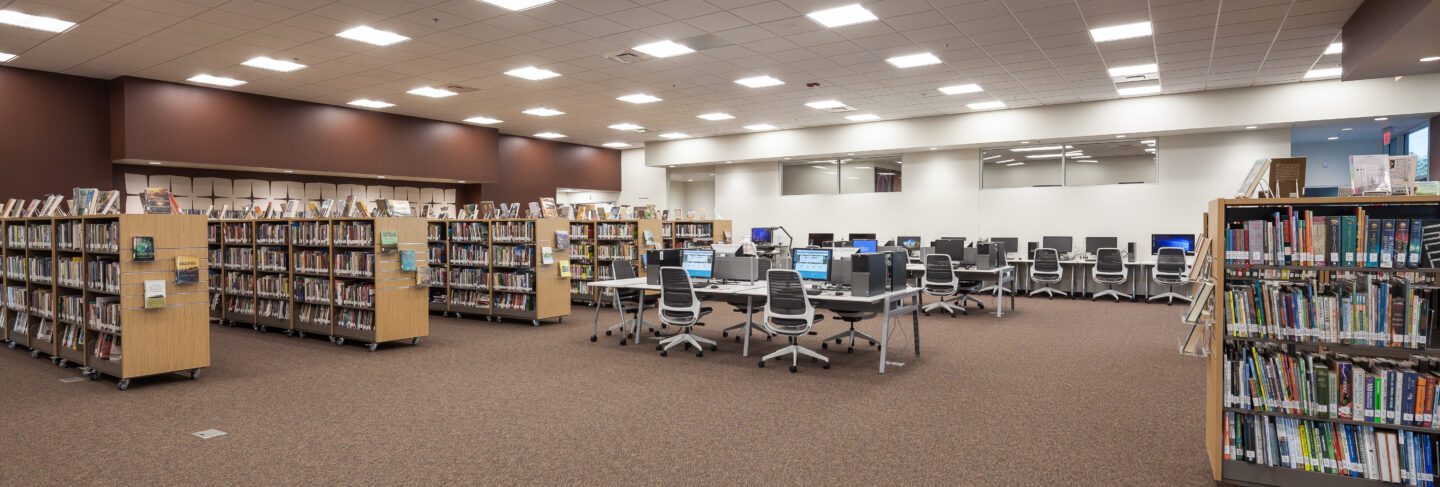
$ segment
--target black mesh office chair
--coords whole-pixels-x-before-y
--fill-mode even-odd
[[[823,368],[830,368],[829,358],[798,344],[798,337],[810,334],[814,324],[823,320],[824,316],[815,313],[815,308],[810,304],[798,271],[787,269],[774,269],[767,272],[768,290],[768,301],[765,307],[765,325],[772,333],[785,336],[789,339],[789,346],[765,356],[759,362],[759,367],[764,367],[767,361],[787,355],[792,355],[791,373],[797,372],[798,356],[802,354],[824,362]]]
[[[645,291],[637,289],[617,289],[614,293],[614,305],[621,315],[622,321],[608,328],[605,333],[609,337],[614,329],[620,328],[622,335],[620,345],[624,346],[627,342],[627,337],[639,342],[640,340],[635,334],[635,324],[640,323],[643,327],[651,329],[657,336],[660,332],[659,328],[653,323],[643,320],[643,310],[639,305]],[[618,260],[611,263],[613,279],[629,279],[637,277],[634,265],[631,261],[623,260]],[[652,308],[658,305],[653,299],[644,303],[644,308]],[[634,310],[634,318],[625,318],[627,311],[627,307]]]
[[[1184,250],[1176,247],[1165,247],[1157,250],[1156,264],[1152,271],[1152,279],[1157,283],[1168,286],[1168,292],[1149,297],[1146,301],[1153,301],[1157,299],[1166,298],[1167,304],[1172,304],[1176,298],[1186,302],[1192,301],[1189,296],[1174,292],[1174,287],[1188,284],[1188,276]]]
[[[1117,302],[1122,299],[1133,299],[1132,295],[1121,292],[1113,288],[1114,285],[1123,284],[1128,281],[1128,270],[1124,263],[1122,251],[1118,248],[1102,248],[1097,250],[1095,264],[1092,272],[1094,280],[1107,286],[1107,290],[1092,294],[1092,301],[1100,297],[1108,296],[1114,297]]]
[[[931,254],[926,257],[925,264],[925,270],[922,281],[922,290],[924,294],[939,297],[939,301],[922,307],[922,312],[928,316],[931,311],[938,308],[947,312],[953,317],[957,311],[969,315],[963,306],[958,306],[952,301],[946,301],[946,297],[956,297],[960,291],[959,281],[955,276],[950,257],[946,254]]]
[[[1034,261],[1030,270],[1030,277],[1032,281],[1045,286],[1032,290],[1028,296],[1032,296],[1044,292],[1051,299],[1057,294],[1067,297],[1067,293],[1048,286],[1048,284],[1060,283],[1063,279],[1063,268],[1059,261],[1059,254],[1056,249],[1048,248],[1037,248],[1034,253]]]
[[[661,322],[667,325],[679,327],[679,332],[660,341],[656,348],[661,351],[661,356],[666,356],[669,349],[684,343],[687,350],[693,346],[697,351],[697,356],[703,356],[702,344],[709,345],[712,351],[719,349],[716,342],[692,334],[693,327],[704,325],[699,320],[713,311],[711,307],[702,307],[700,301],[695,295],[688,272],[684,268],[667,266],[660,269],[662,294],[659,303],[659,313]]]
[[[751,324],[750,330],[751,334],[758,332],[766,334],[767,340],[772,339],[773,335],[767,333],[765,329],[751,319],[754,313],[761,312],[767,301],[766,297],[750,297],[735,295],[730,295],[723,301],[727,304],[731,305],[734,312],[744,315],[748,312],[751,316],[746,316]],[[763,281],[771,265],[771,260],[757,257],[758,280]],[[743,329],[747,322],[741,322],[722,330],[722,337],[727,337],[730,331]],[[741,337],[737,331],[735,340],[739,341]]]

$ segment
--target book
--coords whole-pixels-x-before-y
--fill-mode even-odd
[[[1385,268],[1392,268],[1394,264],[1393,258],[1396,240],[1396,224],[1394,219],[1385,219],[1380,221],[1381,231],[1378,263],[1378,267]]]
[[[1236,198],[1249,198],[1255,193],[1262,175],[1268,169],[1271,159],[1266,158],[1262,159],[1258,159],[1253,163],[1251,168],[1242,182],[1235,195]]]
[[[557,268],[558,276],[563,278],[567,278],[571,277],[571,273],[570,262],[568,259],[560,259],[557,261],[558,265]]]
[[[1362,266],[1367,267],[1379,267],[1379,256],[1381,249],[1381,239],[1382,233],[1381,222],[1374,219],[1369,219],[1365,234],[1365,246],[1361,248],[1365,256]]]
[[[1349,157],[1352,195],[1362,195],[1371,193],[1388,194],[1392,191],[1389,171],[1390,163],[1387,155],[1380,154],[1378,155],[1353,155]]]
[[[144,293],[144,308],[148,309],[163,308],[166,304],[166,280],[145,280],[143,285]]]
[[[416,271],[416,261],[415,252],[412,250],[401,251],[401,271]]]
[[[153,237],[149,236],[135,236],[132,240],[132,260],[137,261],[153,261],[155,258],[155,253]]]
[[[380,234],[380,240],[382,252],[390,252],[396,250],[398,247],[398,233],[393,231],[382,231]]]
[[[547,246],[543,246],[541,249],[541,264],[544,265],[553,264],[555,260],[553,251],[552,247]]]
[[[389,200],[389,206],[390,216],[399,217],[409,217],[414,216],[410,203],[404,200]]]
[[[548,218],[558,217],[555,199],[550,197],[541,197],[539,203],[540,209],[539,214],[541,217]]]
[[[570,247],[569,233],[566,231],[561,231],[557,230],[555,233],[556,239],[555,250],[560,251],[568,251]]]
[[[176,256],[176,276],[175,281],[177,284],[198,282],[199,271],[198,258],[193,256]]]
[[[1415,194],[1418,163],[1418,155],[1389,155],[1388,159],[1389,167],[1389,180],[1392,193],[1408,195]]]

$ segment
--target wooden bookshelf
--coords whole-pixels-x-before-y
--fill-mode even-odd
[[[435,279],[431,284],[429,310],[460,315],[481,316],[488,320],[516,319],[529,321],[537,327],[543,320],[560,319],[569,314],[570,299],[570,277],[559,277],[558,262],[569,257],[569,251],[554,251],[555,231],[569,231],[569,221],[557,218],[535,219],[476,219],[432,220],[426,224],[431,228],[443,224],[445,231],[443,238],[436,238],[427,244],[433,247],[446,242],[446,263],[434,266],[448,275],[446,280]],[[554,263],[546,264],[541,263],[542,248],[551,248]],[[443,310],[435,296],[446,296]]]
[[[1212,299],[1214,323],[1210,336],[1206,383],[1206,444],[1214,479],[1218,482],[1241,485],[1302,485],[1371,486],[1394,485],[1380,481],[1280,467],[1273,467],[1224,458],[1226,441],[1225,426],[1227,412],[1373,427],[1379,430],[1407,430],[1433,434],[1436,430],[1394,424],[1372,423],[1225,407],[1225,344],[1275,344],[1291,350],[1334,352],[1358,359],[1377,358],[1400,360],[1419,355],[1434,356],[1437,350],[1338,343],[1297,342],[1273,339],[1231,336],[1226,327],[1225,287],[1219,284],[1228,281],[1255,281],[1254,277],[1238,278],[1228,276],[1238,270],[1298,271],[1329,275],[1333,273],[1367,274],[1386,277],[1400,275],[1434,277],[1436,269],[1410,269],[1363,267],[1229,264],[1225,258],[1227,231],[1232,220],[1268,219],[1271,211],[1312,210],[1318,215],[1329,216],[1352,214],[1362,206],[1368,215],[1376,219],[1395,218],[1440,218],[1440,196],[1378,196],[1372,197],[1241,199],[1217,199],[1209,204],[1207,233],[1212,237],[1210,278],[1217,284]],[[1290,278],[1278,277],[1272,280],[1285,280]]]
[[[419,338],[428,335],[428,320],[416,319],[425,315],[426,288],[416,283],[416,271],[401,270],[402,251],[414,251],[417,269],[428,264],[424,219],[403,217],[216,220],[210,224],[221,228],[219,246],[224,277],[219,288],[211,285],[212,301],[222,303],[218,316],[223,324],[249,324],[261,332],[274,328],[303,338],[311,334],[326,336],[336,345],[343,345],[347,339],[362,342],[373,352],[379,343],[404,340],[418,343]],[[395,249],[385,249],[381,237],[387,232],[396,233]],[[341,290],[356,290],[355,299],[342,299]],[[231,262],[231,258],[250,255],[248,262]],[[250,286],[235,286],[235,282],[249,278]],[[353,270],[340,264],[344,262],[358,264]]]
[[[192,379],[198,377],[199,369],[210,366],[205,287],[210,274],[207,264],[204,217],[192,215],[99,215],[95,216],[7,219],[0,223],[7,240],[2,250],[6,259],[4,323],[9,348],[26,347],[34,358],[47,354],[57,366],[78,365],[85,376],[97,381],[102,374],[116,378],[119,389],[126,390],[132,378],[187,371]],[[176,283],[177,256],[195,257],[200,265],[198,282]],[[165,280],[166,294],[164,307],[145,309],[144,283],[153,280]],[[154,260],[135,261],[132,244],[140,235],[153,238]],[[24,273],[11,273],[12,258],[25,260]],[[24,289],[24,303],[12,301],[12,290]],[[23,333],[16,329],[22,313],[30,327]],[[50,330],[48,339],[41,336],[41,320],[47,320]],[[108,344],[119,345],[121,354],[107,356]],[[105,279],[92,279],[98,270]]]
[[[631,220],[571,220],[571,246],[572,266],[571,289],[572,300],[590,304],[608,304],[599,293],[588,288],[588,282],[613,279],[612,264],[619,260],[630,260],[637,268],[637,275],[644,275],[641,257],[647,249],[659,248],[663,240],[661,221],[653,219]],[[576,240],[576,228],[586,228],[594,238]],[[646,239],[646,231],[650,235],[648,243]]]
[[[733,239],[733,232],[728,240],[725,235],[732,230],[731,220],[670,220],[663,222],[662,231],[665,248],[687,248],[704,247],[714,243],[730,243]]]

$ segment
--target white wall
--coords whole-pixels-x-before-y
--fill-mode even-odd
[[[704,210],[708,216],[716,208],[715,187],[714,181],[695,181],[691,182],[671,181],[669,185],[668,196],[668,204],[664,209]]]
[[[620,195],[620,192],[608,191],[588,191],[562,192],[557,192],[556,199],[557,204],[582,204],[605,203],[616,203]]]
[[[1294,143],[1291,147],[1291,156],[1307,158],[1305,185],[1313,187],[1320,186],[1350,186],[1350,178],[1348,167],[1350,155],[1375,154],[1382,154],[1384,151],[1380,140],[1349,140],[1345,141],[1326,141],[1306,143]]]
[[[1070,235],[1082,246],[1084,236],[1117,236],[1121,242],[1136,242],[1139,251],[1147,253],[1150,233],[1199,233],[1208,201],[1232,195],[1256,158],[1287,156],[1291,147],[1288,128],[1160,137],[1157,161],[1159,182],[1154,184],[1035,188],[979,189],[979,149],[904,153],[904,190],[898,193],[780,196],[777,163],[734,164],[718,166],[715,187],[716,206],[732,221],[737,235],[748,235],[748,229],[757,226],[783,226],[801,243],[809,232],[831,232],[840,237],[849,232],[875,232],[883,242],[899,235],[921,235],[925,242],[941,236],[992,237],[1018,237],[1022,242],[1037,241],[1044,235]]]
[[[646,154],[645,149],[630,149],[621,152],[621,190],[614,202],[621,204],[642,207],[653,204],[660,208],[666,208],[668,203],[667,198],[668,181],[665,167],[650,167],[645,164]]]

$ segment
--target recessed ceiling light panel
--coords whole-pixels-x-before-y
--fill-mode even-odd
[[[602,144],[603,146],[611,148],[622,148],[629,147],[632,145],[627,143],[621,142],[611,142]]]
[[[873,21],[879,19],[874,14],[857,3],[846,6],[812,12],[806,15],[814,21],[826,27],[831,28],[844,26]]]
[[[1339,54],[1343,52],[1343,43],[1337,42],[1329,45],[1323,53],[1325,55]]]
[[[1142,22],[1112,26],[1096,28],[1090,30],[1094,42],[1104,42],[1144,37],[1152,35],[1152,26],[1150,22]]]
[[[636,124],[630,123],[620,123],[618,124],[611,125],[607,128],[624,131],[635,131],[643,129],[644,127]]]
[[[1158,68],[1157,64],[1144,64],[1111,68],[1108,71],[1111,77],[1131,76],[1158,73]]]
[[[726,113],[720,112],[716,112],[714,113],[710,113],[699,115],[696,117],[706,120],[712,121],[716,121],[734,119],[734,116]]]
[[[1001,101],[991,101],[968,104],[967,107],[973,110],[984,110],[1004,108],[1005,104]]]
[[[561,111],[542,107],[538,107],[523,111],[523,113],[531,115],[546,117],[561,115],[565,113]]]
[[[984,90],[978,85],[973,83],[971,84],[958,85],[942,87],[937,90],[946,95],[953,95],[980,92]]]
[[[287,61],[279,60],[263,56],[259,56],[246,61],[241,64],[252,67],[281,72],[290,72],[308,67],[306,65]]]
[[[634,49],[648,55],[658,58],[664,58],[686,54],[695,52],[695,50],[687,46],[667,40],[635,46]]]
[[[760,88],[786,84],[783,81],[769,76],[757,76],[759,77],[754,77],[737,80],[734,82],[751,88]]]
[[[690,136],[684,133],[673,132],[669,133],[660,134],[659,136],[663,138],[672,139],[678,139],[689,138]]]
[[[895,57],[886,59],[886,62],[898,68],[907,68],[937,64],[942,63],[940,59],[929,52]]]
[[[519,11],[550,3],[555,0],[480,0],[483,2],[513,11]]]
[[[76,25],[75,23],[54,18],[25,14],[17,11],[5,9],[7,10],[0,10],[0,23],[26,28],[56,33],[63,32]]]
[[[457,93],[452,91],[430,87],[420,87],[406,92],[410,94],[434,98],[443,98],[453,96],[459,93]]]
[[[466,122],[478,124],[496,124],[504,122],[498,119],[482,116],[478,116],[464,119],[465,123]]]
[[[1315,79],[1322,78],[1337,77],[1342,74],[1342,68],[1324,68],[1322,69],[1313,69],[1307,72],[1304,76],[1305,79]]]
[[[366,26],[360,26],[341,32],[337,36],[371,44],[378,46],[386,46],[405,41],[411,38],[391,32],[376,29]]]
[[[549,70],[539,68],[532,66],[515,69],[505,72],[504,74],[534,81],[548,79],[561,76],[559,74]]]
[[[857,122],[873,121],[882,119],[878,115],[870,114],[858,114],[856,115],[852,115],[845,117],[849,120]]]
[[[545,138],[549,139],[562,138],[566,137],[566,135],[558,133],[552,132],[542,132],[534,135],[537,137]]]
[[[0,52],[0,62],[6,62],[14,59],[17,55],[6,53]]]
[[[362,98],[350,101],[348,104],[358,106],[375,109],[381,109],[395,106],[394,104],[381,101]]]
[[[1161,93],[1162,89],[1160,85],[1148,85],[1146,86],[1122,87],[1117,89],[1117,93],[1121,96],[1132,96]]]
[[[661,101],[663,99],[647,94],[632,94],[630,95],[618,97],[617,100],[623,101],[636,104],[643,104]]]
[[[805,105],[811,108],[818,109],[829,109],[843,107],[846,105],[838,100],[824,100],[822,101],[818,101],[806,103]]]
[[[246,81],[225,77],[221,77],[205,74],[201,74],[192,77],[187,80],[193,82],[230,87],[242,85],[247,83]]]
[[[774,130],[778,128],[774,125],[762,123],[763,124],[755,124],[744,126],[745,129],[753,131],[761,131]]]

